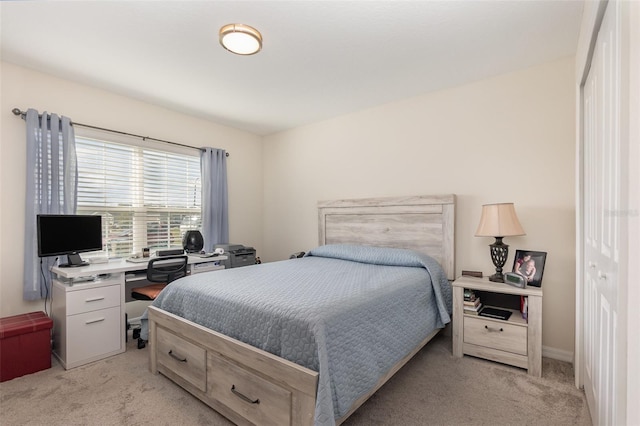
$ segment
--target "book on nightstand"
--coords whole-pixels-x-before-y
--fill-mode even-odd
[[[523,319],[528,321],[528,297],[526,296],[521,296],[521,307],[520,311]]]
[[[483,307],[482,303],[481,303],[474,307],[465,305],[463,310],[465,314],[468,314],[477,315],[481,312]]]
[[[481,302],[479,297],[471,290],[465,288],[464,293],[463,310],[465,314],[470,314],[477,315],[482,309],[483,305]]]

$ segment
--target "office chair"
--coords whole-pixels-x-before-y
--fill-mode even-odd
[[[136,300],[151,301],[155,300],[159,293],[169,284],[175,280],[187,275],[187,270],[188,256],[171,256],[154,258],[149,261],[147,268],[147,281],[154,283],[149,285],[132,289],[131,297]],[[146,341],[140,338],[140,329],[133,329],[133,338],[138,340],[138,349],[143,349],[146,345]]]

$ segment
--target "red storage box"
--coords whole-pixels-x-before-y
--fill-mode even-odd
[[[54,322],[43,312],[33,312],[0,319],[0,383],[23,375],[51,368],[51,329]]]

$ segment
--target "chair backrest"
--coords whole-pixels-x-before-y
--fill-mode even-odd
[[[179,278],[186,276],[187,272],[187,268],[188,256],[168,256],[151,259],[148,264],[147,271],[147,280],[151,282],[169,283]]]

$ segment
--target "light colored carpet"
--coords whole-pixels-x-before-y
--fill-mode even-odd
[[[524,370],[466,356],[461,359],[452,358],[451,337],[439,335],[343,424],[351,425],[591,425],[584,393],[573,386],[573,372],[571,364],[543,358],[543,378],[529,377]],[[14,379],[0,384],[0,424],[4,426],[29,425],[230,425],[228,421],[162,375],[152,375],[148,370],[148,349],[138,350],[130,339],[125,354],[66,371],[54,360],[51,369]]]

